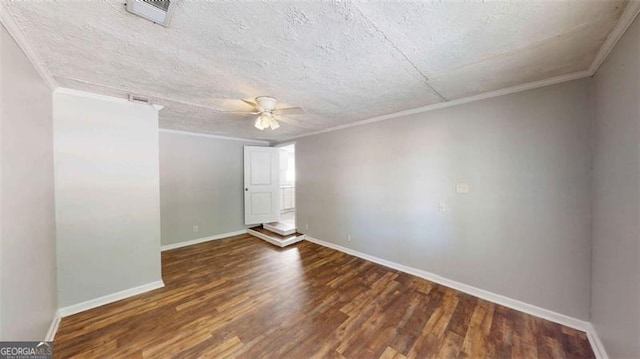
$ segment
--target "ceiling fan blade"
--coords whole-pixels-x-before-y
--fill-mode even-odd
[[[261,106],[255,102],[254,102],[250,100],[245,99],[241,99],[241,101],[245,102],[245,103],[250,105],[256,109],[260,112],[263,110]]]
[[[299,121],[287,118],[285,118],[281,116],[277,116],[276,119],[277,120],[281,122],[293,125],[297,125],[301,122]]]
[[[242,115],[258,115],[262,112],[253,111],[255,112],[247,111],[220,111],[223,113],[233,114]]]
[[[308,130],[313,131],[317,130],[316,128],[310,127],[303,125],[301,121],[296,120],[289,118],[280,116],[276,116],[275,119],[279,121],[288,125],[295,126],[304,130]]]
[[[291,107],[287,108],[280,108],[275,110],[274,113],[278,114],[287,115],[296,115],[305,114],[305,111],[300,107]]]
[[[302,129],[308,130],[312,130],[314,129],[303,125],[302,126],[302,122],[297,120],[292,119],[280,116],[275,117],[276,120],[281,122],[284,123],[298,127]]]

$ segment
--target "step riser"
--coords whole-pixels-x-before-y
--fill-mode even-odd
[[[271,237],[260,232],[252,230],[253,229],[248,229],[247,232],[252,235],[265,241],[282,248],[287,246],[301,241],[305,239],[305,235],[301,235],[296,237],[283,240],[276,238]]]
[[[275,233],[279,234],[283,236],[287,236],[292,234],[296,232],[296,228],[292,228],[292,229],[284,231],[277,228],[269,225],[267,224],[263,224],[263,228]]]

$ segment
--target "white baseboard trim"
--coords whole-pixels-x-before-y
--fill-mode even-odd
[[[544,319],[585,332],[589,331],[590,326],[589,322],[571,317],[526,303],[478,288],[462,283],[451,280],[429,272],[400,264],[369,255],[355,250],[332,243],[320,240],[307,235],[305,240],[333,249],[391,268],[443,285],[491,302],[498,304]]]
[[[57,332],[61,319],[60,311],[58,309],[55,314],[44,340],[47,341],[53,341]]]
[[[121,291],[73,305],[62,308],[59,309],[59,316],[63,318],[75,314],[91,309],[140,294],[153,290],[164,287],[163,280],[157,281]]]
[[[282,248],[287,246],[301,241],[307,237],[304,235],[300,236],[286,240],[281,241],[270,237],[260,232],[249,229],[248,228],[247,233],[268,242]]]
[[[605,350],[603,344],[598,336],[597,332],[591,323],[588,324],[587,336],[590,343],[593,351],[597,359],[609,359],[608,355]]]
[[[216,240],[238,235],[244,234],[248,233],[246,229],[242,230],[215,235],[201,238],[183,242],[172,244],[161,246],[161,251],[165,251],[180,248],[197,244],[209,241]]]

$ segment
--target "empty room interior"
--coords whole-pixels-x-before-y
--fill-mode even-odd
[[[73,1],[0,0],[0,358],[14,358],[30,351],[52,358],[640,358],[640,18],[640,0],[344,2],[139,0]]]

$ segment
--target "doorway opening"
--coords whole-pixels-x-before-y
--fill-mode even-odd
[[[296,227],[295,218],[295,144],[290,144],[290,145],[279,147],[279,151],[280,193],[280,217],[279,222],[295,230]]]
[[[296,199],[295,144],[290,144],[278,147],[244,146],[245,225],[258,225],[247,229],[248,233],[278,246],[283,247],[301,241],[305,236],[296,232]]]

